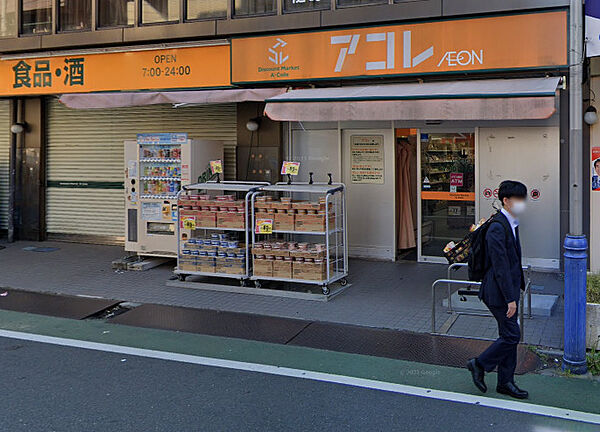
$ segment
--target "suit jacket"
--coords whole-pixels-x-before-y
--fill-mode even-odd
[[[504,306],[513,301],[518,303],[520,296],[520,290],[524,289],[525,284],[521,261],[521,247],[518,240],[514,236],[509,222],[505,215],[500,212],[494,216],[494,220],[488,228],[485,239],[486,253],[486,272],[480,288],[479,297],[487,306]]]

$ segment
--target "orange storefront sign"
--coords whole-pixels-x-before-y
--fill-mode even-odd
[[[0,60],[0,96],[115,91],[163,89],[221,87],[230,86],[230,45],[215,45],[210,46],[92,54],[6,60]]]
[[[475,201],[475,193],[469,192],[455,192],[433,191],[421,191],[421,200],[430,200],[453,201]]]
[[[531,68],[565,66],[567,62],[567,11],[549,12],[397,25],[287,34],[247,38],[232,39],[232,83],[325,79],[411,74],[442,73],[466,71]]]

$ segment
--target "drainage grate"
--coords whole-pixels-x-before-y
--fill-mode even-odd
[[[118,304],[118,301],[98,298],[66,296],[31,292],[9,289],[0,289],[0,309],[74,319],[83,319]]]
[[[253,340],[284,344],[293,338],[307,326],[309,322],[300,320],[222,311],[194,309],[150,304],[146,304],[108,320],[112,323],[151,328],[162,329]]]

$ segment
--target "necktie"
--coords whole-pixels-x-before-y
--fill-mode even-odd
[[[519,233],[519,226],[516,226],[515,229],[515,238],[517,251],[520,256],[521,254],[521,249]]]

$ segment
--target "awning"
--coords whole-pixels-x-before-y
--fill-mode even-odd
[[[497,120],[546,119],[555,113],[556,91],[560,78],[546,78],[502,79],[441,82],[413,83],[292,90],[284,94],[267,99],[265,114],[272,119],[280,121],[330,121],[363,120]]]
[[[183,91],[145,92],[96,93],[80,94],[65,94],[60,97],[60,102],[70,108],[82,109],[127,107],[160,104],[165,104],[187,105],[229,103],[256,101],[262,102],[266,99],[285,93],[286,88],[257,88],[253,89],[233,89],[211,90]]]

